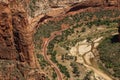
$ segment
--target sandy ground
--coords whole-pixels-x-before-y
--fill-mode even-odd
[[[91,50],[91,45],[86,44],[84,45],[79,45],[79,47],[78,51],[80,55],[83,55],[87,52]]]
[[[87,64],[92,65],[90,61],[91,58],[94,58],[94,56],[92,52],[88,52],[90,53],[87,53],[84,57],[87,63]]]
[[[73,56],[76,56],[77,54],[77,48],[76,47],[72,47],[70,50],[70,54]]]
[[[94,40],[94,43],[98,42],[104,37],[99,37],[99,38]]]
[[[76,44],[76,46],[71,48],[70,53],[71,55],[76,56],[77,56],[77,61],[75,61],[83,64],[83,65],[87,67],[88,70],[92,70],[94,73],[94,77],[95,75],[96,80],[113,80],[111,78],[102,71],[96,67],[96,68],[92,66],[95,64],[91,63],[90,59],[96,57],[93,55],[95,54],[91,52],[95,51],[92,49],[97,49],[95,48],[99,45],[100,39],[101,41],[103,37],[98,37],[100,38],[94,39],[93,44],[95,45],[92,45],[92,43],[89,43],[85,40],[80,42]]]

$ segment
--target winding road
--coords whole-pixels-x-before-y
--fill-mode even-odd
[[[49,63],[56,72],[57,76],[58,76],[58,80],[64,80],[62,78],[62,74],[57,66],[58,65],[56,65],[48,58],[47,53],[47,46],[48,46],[50,41],[52,40],[57,36],[62,34],[62,31],[66,30],[64,28],[63,30],[57,31],[52,34],[48,39],[44,41],[43,46],[43,51],[45,60]]]

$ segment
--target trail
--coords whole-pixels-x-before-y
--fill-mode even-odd
[[[54,39],[57,35],[60,35],[60,32],[57,32],[56,34],[49,37],[44,43],[43,47],[44,57],[47,62],[51,65],[53,66],[51,67],[55,70],[58,77],[58,80],[62,80],[62,75],[58,67],[48,58],[47,53],[47,46],[48,46],[50,41]]]
[[[94,66],[94,63],[91,62],[90,59],[85,59],[85,56],[87,53],[84,54],[82,57],[84,61],[83,65],[92,70],[94,73],[97,73],[100,76],[106,80],[114,80],[111,77],[106,74],[101,70],[99,68]],[[90,50],[93,53],[94,56],[93,49],[94,49],[94,43],[91,44],[92,47],[91,47],[91,50]],[[87,63],[87,62],[90,62],[91,64]],[[88,52],[89,53],[89,52]]]

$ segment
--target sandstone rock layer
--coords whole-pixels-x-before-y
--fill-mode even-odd
[[[1,9],[0,14],[0,58],[3,59],[16,59],[18,55],[17,54],[14,42],[13,28],[12,23],[12,17],[11,12],[9,7],[8,9],[8,5],[3,3],[0,3],[0,11]]]
[[[1,9],[0,16],[0,58],[2,59],[11,60],[9,59],[13,60],[17,60],[21,62],[26,62],[30,64],[32,66],[36,65],[35,64],[34,61],[34,57],[33,50],[34,52],[33,39],[33,34],[32,30],[31,30],[28,22],[27,13],[22,10],[21,11],[16,9],[11,8],[8,4],[4,3],[0,3],[0,11]]]

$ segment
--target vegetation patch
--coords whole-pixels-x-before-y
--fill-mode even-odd
[[[44,59],[43,55],[39,54],[37,54],[37,57],[39,61],[41,68],[43,69],[47,66],[50,64],[46,61]]]
[[[116,40],[118,40],[117,37],[117,35],[111,37],[109,37],[103,40],[100,44],[98,48],[100,56],[100,60],[102,61],[104,67],[114,76],[120,78],[120,43]]]

